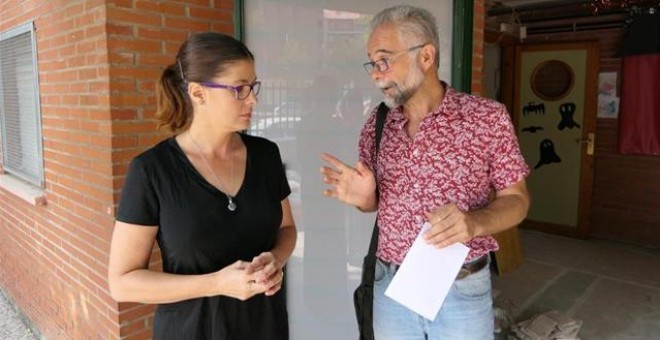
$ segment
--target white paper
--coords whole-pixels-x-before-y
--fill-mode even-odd
[[[469,252],[469,248],[460,243],[439,249],[426,243],[422,235],[431,227],[428,222],[423,225],[420,233],[417,237],[385,292],[386,295],[427,319],[433,321],[441,307],[457,275]]]

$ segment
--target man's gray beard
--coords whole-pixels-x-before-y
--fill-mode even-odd
[[[406,88],[402,88],[399,84],[394,83],[395,89],[394,93],[391,97],[386,95],[384,97],[383,101],[388,107],[392,109],[400,106],[407,102],[416,92],[421,86],[424,80],[424,75],[420,67],[415,63],[411,65],[409,74],[405,82],[406,84],[410,84]],[[378,84],[379,86],[383,84]]]

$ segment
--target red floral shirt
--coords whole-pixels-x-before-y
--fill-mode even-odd
[[[490,190],[500,191],[527,177],[529,169],[521,153],[509,115],[502,104],[491,100],[455,91],[445,84],[446,92],[441,105],[423,119],[413,140],[408,137],[404,127],[407,121],[400,108],[389,111],[384,128],[376,168],[380,194],[378,212],[379,238],[377,256],[385,261],[400,264],[408,251],[426,219],[426,213],[442,205],[454,203],[464,212],[482,208],[488,204]],[[362,128],[359,144],[360,159],[374,170],[375,110]],[[471,250],[466,263],[499,248],[494,238],[487,236],[474,238],[466,244]]]

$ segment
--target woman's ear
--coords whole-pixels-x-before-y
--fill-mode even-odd
[[[193,103],[193,104],[198,105],[203,105],[205,102],[205,97],[204,99],[205,93],[204,89],[200,84],[192,82],[188,84],[188,92]]]

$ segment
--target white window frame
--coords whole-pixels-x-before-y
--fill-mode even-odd
[[[28,22],[4,32],[0,32],[0,134],[2,146],[2,167],[5,172],[43,189],[44,183],[44,175],[41,115],[41,109],[39,95],[38,69],[35,31],[33,22]],[[24,34],[29,34],[30,40],[30,56],[32,63],[31,75],[22,76],[26,79],[16,79],[18,83],[22,82],[32,87],[32,93],[24,92],[23,101],[29,101],[27,105],[18,103],[11,108],[8,108],[7,98],[9,94],[8,85],[3,77],[3,69],[13,60],[2,59],[3,55],[2,46],[5,41]],[[8,138],[8,115],[12,115],[29,118],[19,120],[18,127],[20,141],[30,146],[31,150],[18,146]],[[14,155],[18,154],[20,158],[20,163],[10,158],[10,153]],[[21,100],[17,93],[13,95]],[[11,84],[14,88],[18,88],[15,84]]]

